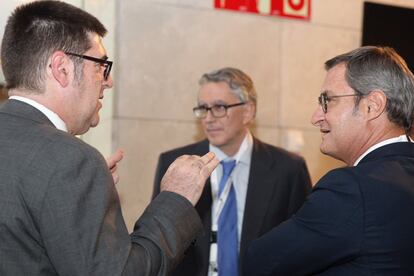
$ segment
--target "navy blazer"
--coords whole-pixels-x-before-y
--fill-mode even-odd
[[[337,169],[330,172],[317,183],[308,199],[295,216],[252,243],[248,251],[244,270],[247,275],[356,275],[414,275],[414,144],[405,142],[387,145],[374,150],[361,160],[357,166]]]
[[[311,183],[308,171],[304,159],[288,151],[263,143],[254,137],[254,142],[251,161],[249,178],[240,246],[241,263],[245,262],[242,257],[249,243],[254,239],[262,235],[290,217],[300,208],[311,189]],[[193,247],[188,250],[186,256],[172,275],[181,276],[204,276],[208,273],[211,227],[211,209],[212,201],[210,181],[208,179],[203,193],[196,207],[203,222],[204,232],[197,239]],[[160,155],[155,177],[153,197],[159,193],[160,182],[168,167],[176,158],[184,154],[205,155],[209,149],[209,143],[207,139],[200,142],[166,152]]]

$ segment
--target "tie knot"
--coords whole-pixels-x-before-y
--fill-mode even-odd
[[[231,160],[227,161],[221,161],[222,166],[223,170],[223,176],[227,176],[228,177],[230,175],[236,164],[236,160]]]

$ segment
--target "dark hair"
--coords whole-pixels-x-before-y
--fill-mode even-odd
[[[399,56],[394,49],[387,47],[365,46],[335,57],[325,62],[325,69],[328,70],[341,63],[345,63],[346,67],[346,80],[348,84],[361,97],[357,97],[356,106],[360,99],[376,89],[383,91],[387,98],[386,111],[389,120],[399,126],[405,129],[406,134],[409,134],[414,118],[414,76],[401,56]]]
[[[1,47],[1,58],[3,71],[8,89],[23,88],[39,94],[43,89],[43,83],[45,76],[45,70],[49,58],[56,51],[60,50],[82,54],[92,47],[88,37],[88,33],[95,33],[103,37],[107,32],[105,28],[99,20],[90,14],[78,8],[66,3],[58,1],[37,1],[17,7],[9,18],[6,25]],[[82,60],[73,58],[75,62],[75,78],[80,79]]]
[[[227,67],[204,74],[203,74],[199,82],[200,85],[211,82],[226,82],[234,93],[242,102],[246,102],[251,101],[255,106],[257,103],[257,96],[253,81],[247,74],[240,70],[235,68]]]

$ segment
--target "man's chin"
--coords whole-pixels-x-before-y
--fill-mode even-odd
[[[320,145],[320,152],[325,155],[330,155],[329,152],[329,151],[323,143]]]
[[[321,153],[325,155],[333,158],[339,160],[343,161],[340,157],[340,155],[336,152],[331,149],[325,148],[327,147],[322,147],[322,146],[321,144],[320,151]]]
[[[92,128],[96,127],[99,123],[99,117],[97,120],[91,121],[89,125],[85,125],[85,127],[77,132],[76,135],[82,135],[89,131],[90,128]]]
[[[90,127],[92,128],[96,127],[99,123],[100,122],[100,118],[99,114],[96,114],[92,119],[90,123]]]
[[[224,144],[222,140],[221,142],[221,139],[217,139],[217,137],[207,136],[207,140],[208,139],[210,144],[216,147],[220,147],[219,148]]]

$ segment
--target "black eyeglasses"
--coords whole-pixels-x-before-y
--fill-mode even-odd
[[[198,106],[193,108],[193,112],[196,117],[200,119],[206,118],[208,111],[211,111],[212,116],[216,118],[220,118],[226,116],[228,107],[229,108],[239,106],[246,104],[246,102],[242,102],[228,105],[224,104],[217,104],[210,107],[209,107],[205,105]]]
[[[327,113],[328,109],[328,105],[329,101],[330,101],[335,98],[345,97],[356,96],[360,96],[357,94],[352,94],[340,95],[328,96],[326,92],[322,92],[318,98],[319,103],[321,106],[324,113]]]
[[[110,74],[113,62],[106,59],[102,59],[85,55],[82,55],[69,52],[65,52],[65,54],[74,56],[88,60],[93,61],[102,65],[105,67],[103,74],[104,74],[104,79],[107,80]]]

